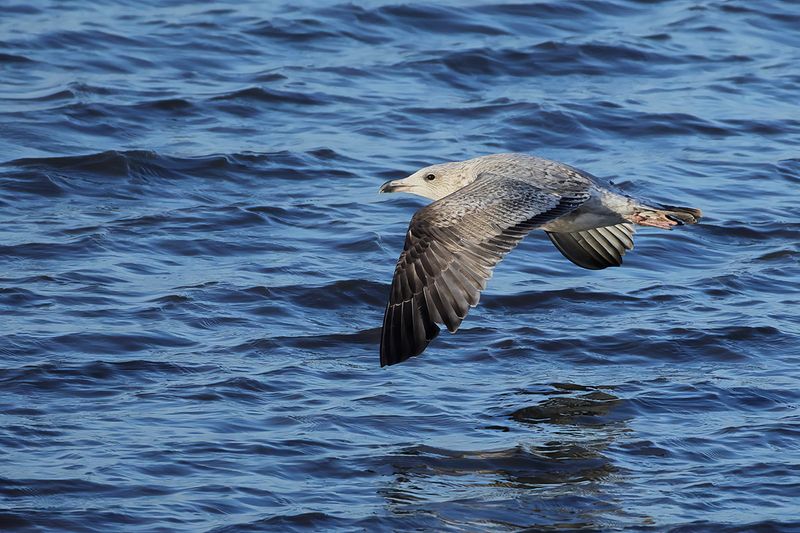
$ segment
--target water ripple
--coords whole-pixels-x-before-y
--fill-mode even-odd
[[[0,455],[0,531],[295,531],[318,530],[529,531],[793,531],[798,529],[798,387],[800,230],[795,195],[799,177],[797,103],[798,12],[787,1],[653,2],[634,0],[517,3],[485,1],[400,3],[389,0],[363,3],[117,3],[112,9],[83,2],[4,6],[0,24],[0,117],[4,122],[0,142]],[[641,228],[622,268],[589,273],[565,261],[544,235],[534,233],[499,265],[478,306],[455,337],[443,332],[421,358],[381,371],[376,353],[385,298],[410,215],[425,203],[420,197],[375,194],[380,184],[428,164],[500,151],[525,151],[568,162],[655,201],[702,207],[702,224],[669,232]]]

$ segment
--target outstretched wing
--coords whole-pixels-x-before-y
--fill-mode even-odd
[[[558,194],[524,181],[496,175],[488,175],[480,178],[471,184],[419,210],[411,220],[402,253],[396,266],[382,329],[380,354],[381,366],[399,363],[422,352],[439,331],[437,324],[443,324],[452,332],[456,331],[470,308],[476,306],[495,265],[532,230],[575,209],[589,198],[589,193],[583,185],[568,193]]]

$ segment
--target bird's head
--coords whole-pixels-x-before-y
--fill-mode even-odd
[[[476,176],[471,165],[466,162],[453,162],[433,165],[423,168],[403,179],[386,181],[379,189],[379,193],[404,192],[414,194],[435,200],[445,197],[475,180]]]

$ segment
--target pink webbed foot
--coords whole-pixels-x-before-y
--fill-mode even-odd
[[[655,211],[648,212],[642,211],[633,214],[629,219],[629,221],[635,224],[660,228],[665,229],[669,229],[678,224],[678,222],[669,218],[662,212],[653,212]]]

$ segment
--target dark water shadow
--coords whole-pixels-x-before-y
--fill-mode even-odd
[[[595,530],[642,522],[642,517],[631,517],[615,499],[612,487],[624,479],[626,473],[612,462],[606,451],[620,434],[630,431],[625,422],[630,417],[624,400],[610,393],[610,388],[598,388],[569,384],[551,384],[546,391],[520,393],[526,398],[533,394],[547,396],[536,403],[522,407],[507,415],[511,422],[509,426],[495,425],[484,428],[502,430],[508,437],[508,448],[466,451],[422,445],[408,447],[383,459],[390,465],[393,479],[381,492],[391,513],[420,519],[423,515],[438,524],[448,524],[455,532],[479,523],[488,530],[514,530],[531,528],[536,531]]]

